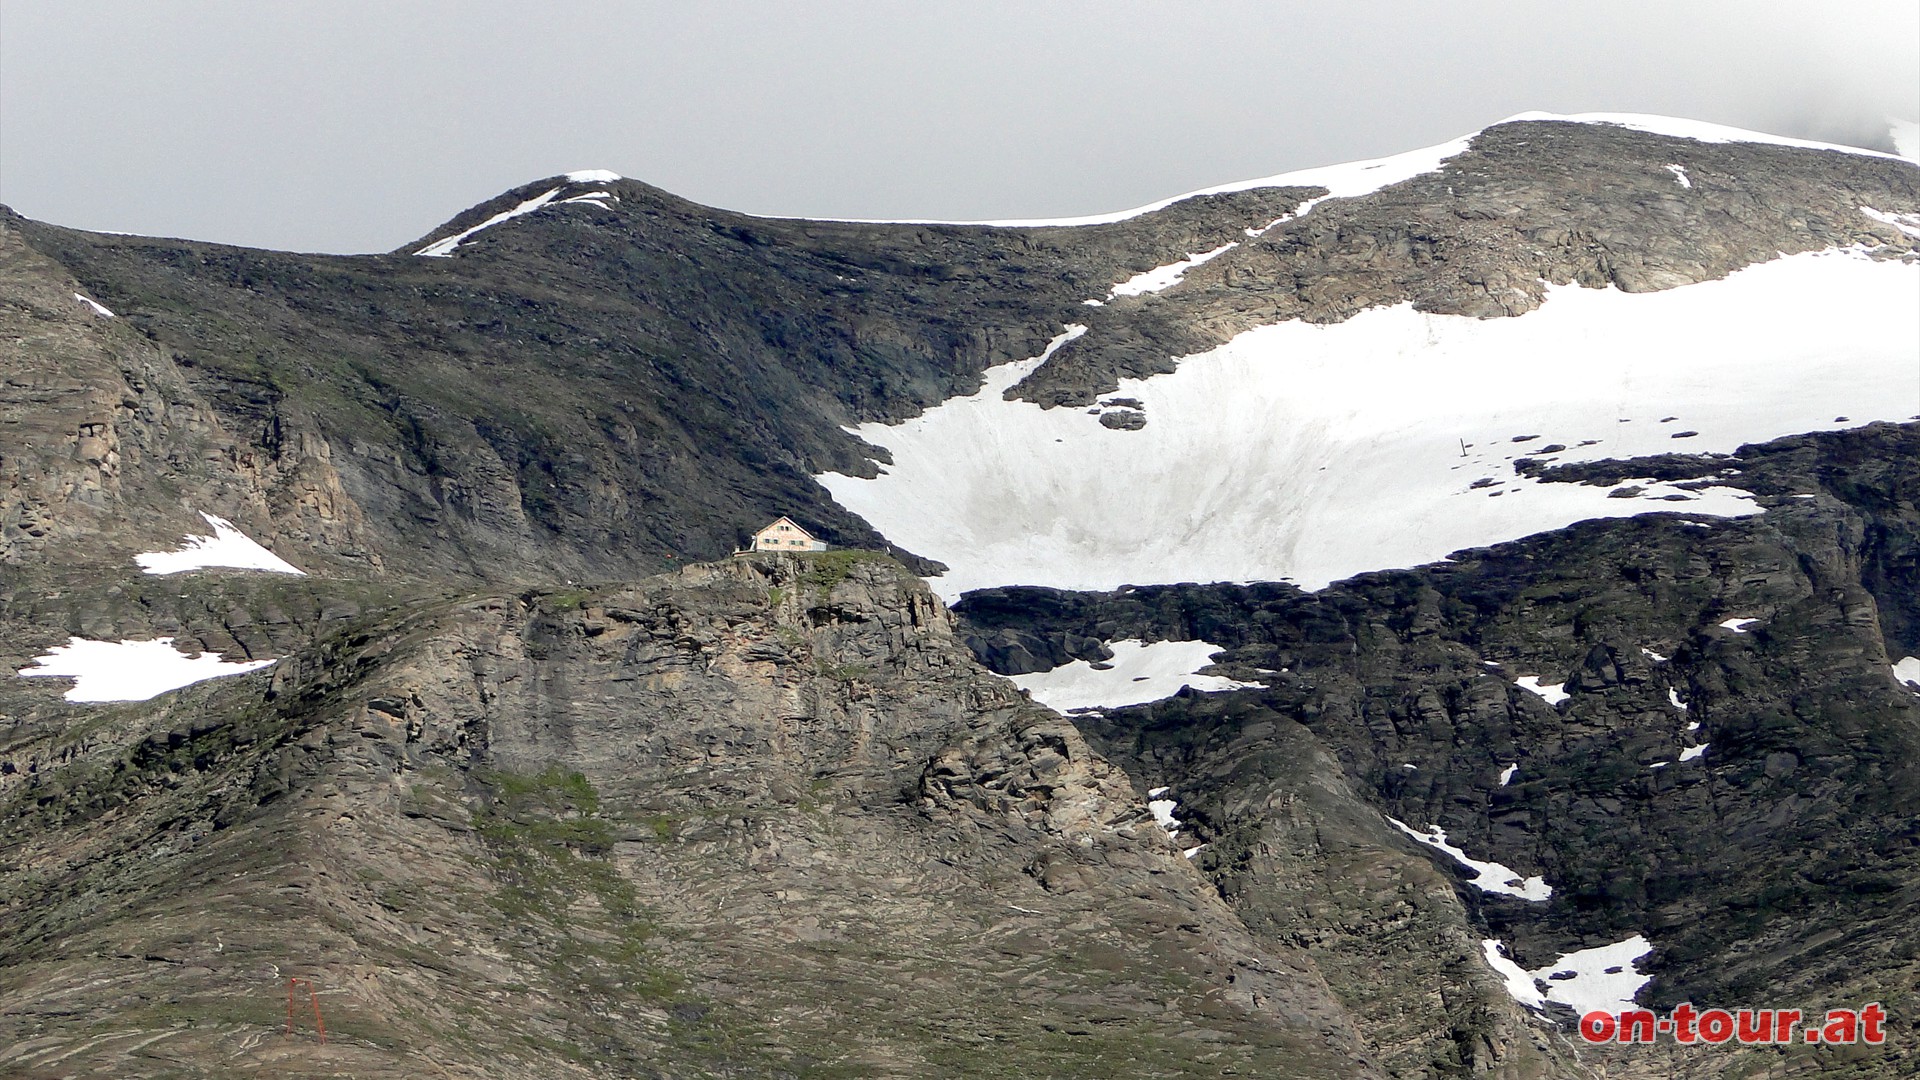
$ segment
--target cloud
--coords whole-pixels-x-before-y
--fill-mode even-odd
[[[1523,110],[1663,112],[1793,135],[1884,147],[1884,116],[1920,117],[1920,10],[1910,0],[1838,4],[1621,0],[1593,6],[1515,0],[1401,1],[1325,5],[1236,2],[1046,4],[998,0],[692,6],[580,0],[561,8],[489,0],[337,1],[320,7],[179,2],[159,13],[145,0],[9,5],[0,51],[0,197],[25,214],[66,224],[325,251],[390,250],[505,188],[566,169],[605,167],[711,204],[775,215],[963,218],[1054,216],[1100,212],[1230,180],[1427,146]]]

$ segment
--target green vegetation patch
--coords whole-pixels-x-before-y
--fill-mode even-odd
[[[838,549],[824,552],[801,553],[806,565],[800,576],[801,585],[824,595],[845,580],[856,566],[875,563],[897,565],[891,557],[882,552],[860,549]]]

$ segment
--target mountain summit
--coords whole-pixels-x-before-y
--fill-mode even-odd
[[[1912,1074],[1920,918],[1920,382],[1920,166],[1897,157],[1647,116],[1524,114],[1436,148],[1238,183],[1095,218],[991,223],[780,221],[707,208],[599,169],[517,187],[386,255],[333,258],[75,231],[0,213],[0,350],[0,650],[18,676],[0,682],[0,1071],[25,1077],[300,1076],[1718,1076],[1815,1069],[1862,1078]],[[1885,1045],[1590,1045],[1576,1034],[1581,1012],[1706,1007],[1886,1009]],[[833,549],[731,557],[754,529],[785,514]]]

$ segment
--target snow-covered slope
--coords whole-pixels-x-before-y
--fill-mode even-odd
[[[1409,305],[1369,310],[1334,326],[1289,322],[1255,328],[1154,378],[1122,380],[1116,396],[1140,400],[1149,422],[1142,430],[1112,430],[1084,411],[1002,399],[1042,358],[996,367],[981,390],[897,425],[864,424],[856,434],[893,454],[877,478],[819,477],[836,498],[898,544],[951,566],[933,585],[945,596],[1003,583],[1106,590],[1126,583],[1285,579],[1313,589],[1364,571],[1429,563],[1462,548],[1491,544],[1587,519],[1674,511],[1705,519],[1759,512],[1737,481],[1690,492],[1650,482],[1616,488],[1541,483],[1516,475],[1511,462],[1523,456],[1562,462],[1677,452],[1728,452],[1747,442],[1920,415],[1920,265],[1836,250],[1778,259],[1714,280],[1651,294],[1556,286],[1536,312],[1489,320],[1417,313]]]

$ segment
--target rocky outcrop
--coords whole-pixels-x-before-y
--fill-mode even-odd
[[[1749,143],[1706,143],[1597,124],[1529,120],[1490,127],[1440,169],[1367,196],[1321,201],[1300,217],[1275,224],[1187,274],[1178,287],[1114,301],[1078,317],[1089,329],[1013,390],[1014,395],[1046,404],[1086,405],[1124,378],[1172,371],[1177,358],[1211,349],[1244,330],[1291,319],[1334,324],[1370,307],[1409,303],[1419,311],[1485,318],[1518,316],[1538,308],[1549,284],[1648,292],[1719,278],[1743,267],[1798,252],[1861,245],[1889,258],[1915,252],[1915,239],[1860,207],[1920,209],[1920,169],[1906,161]],[[1689,185],[1678,184],[1673,166],[1683,168]]]
[[[974,651],[998,670],[1044,667],[1116,638],[1203,639],[1226,647],[1223,672],[1268,689],[1196,695],[1076,719],[1095,747],[1133,773],[1179,792],[1184,819],[1208,847],[1196,860],[1254,932],[1306,946],[1341,999],[1381,1035],[1389,1066],[1443,1071],[1456,1066],[1436,1046],[1471,1050],[1484,1035],[1448,1040],[1436,1020],[1502,1011],[1461,989],[1481,936],[1501,939],[1524,968],[1643,932],[1654,944],[1646,1004],[1773,1002],[1814,1011],[1884,999],[1910,1012],[1919,854],[1910,827],[1920,749],[1920,698],[1890,675],[1892,659],[1910,654],[1920,426],[1879,425],[1744,448],[1739,455],[1573,467],[1557,479],[1737,474],[1767,512],[1704,526],[1682,515],[1587,523],[1414,570],[1369,574],[1311,595],[1280,585],[1139,587],[1101,596],[1015,588],[972,594],[957,607]],[[1386,819],[1438,826],[1473,856],[1544,876],[1554,895],[1537,905],[1458,885],[1424,894],[1406,869],[1383,872],[1400,851],[1454,877],[1450,864],[1403,839]],[[1723,1047],[1706,1059],[1625,1052],[1605,1064],[1611,1075],[1714,1075],[1751,1066]],[[1380,972],[1400,981],[1453,986],[1442,1010],[1409,1012],[1405,995],[1378,993]],[[1852,1059],[1853,1076],[1902,1076],[1911,1052],[1897,1047]],[[1803,1045],[1786,1055],[1799,1068],[1834,1058]],[[1560,703],[1517,683],[1523,675],[1569,695]]]
[[[1254,938],[1151,820],[1138,790],[1067,723],[971,663],[941,605],[896,563],[856,553],[746,557],[624,587],[439,601],[333,633],[260,675],[121,710],[121,742],[51,765],[5,794],[4,1066],[15,1074],[133,1077],[187,1068],[219,1076],[270,1066],[289,1075],[417,1076],[801,1075],[828,1069],[871,1075],[1100,1075],[1123,1066],[1168,1075],[1376,1076],[1365,1040],[1303,949]],[[280,1036],[286,976],[319,985],[329,1042]]]
[[[60,567],[70,570],[105,559],[117,562],[142,549],[171,548],[189,531],[206,529],[196,510],[221,514],[302,560],[380,568],[379,554],[367,548],[365,515],[342,488],[324,438],[281,415],[254,438],[236,437],[167,355],[116,315],[102,315],[84,300],[78,280],[27,244],[18,218],[0,218],[0,279],[11,302],[0,314],[0,339],[9,343],[0,417],[10,439],[0,459],[0,559],[18,581]]]

